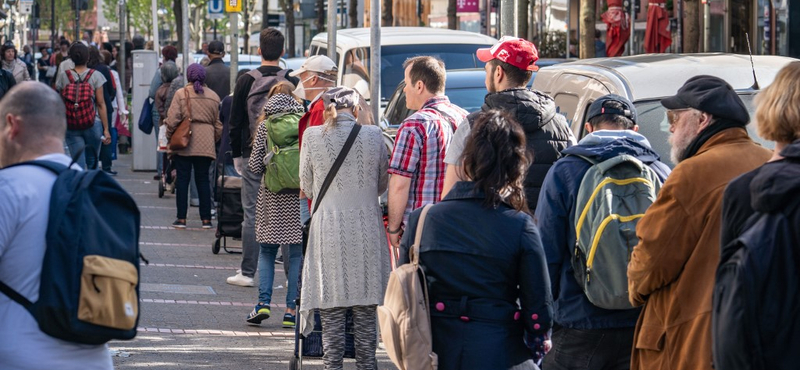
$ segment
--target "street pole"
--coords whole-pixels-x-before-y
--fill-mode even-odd
[[[371,0],[370,5],[370,52],[371,56],[370,63],[370,106],[375,124],[380,123],[381,105],[381,77],[380,73],[381,47],[381,0]]]
[[[157,0],[152,0],[152,7],[153,29],[154,33],[153,36],[154,50],[157,54],[157,58],[160,59],[159,35],[160,26],[158,22],[158,13],[157,15],[158,5]]]
[[[216,40],[217,40],[217,32],[218,20],[216,19],[214,19],[213,34],[213,39]]]
[[[677,23],[678,21],[677,32],[678,45],[677,49],[678,53],[683,53],[683,1],[678,1],[678,12]]]
[[[629,55],[634,55],[634,48],[635,28],[635,5],[636,7],[635,1],[639,0],[631,0],[630,7],[630,26],[629,49]]]
[[[516,34],[515,19],[515,10],[516,8],[514,0],[501,0],[500,9],[501,16],[500,19],[500,25],[501,31],[498,36],[512,36]]]
[[[119,0],[119,10],[120,32],[120,45],[117,57],[117,65],[124,96],[127,96],[128,91],[127,87],[126,74],[127,63],[126,52],[126,45],[125,41],[127,36],[126,31],[126,17],[125,0]]]
[[[187,72],[191,57],[189,19],[188,15],[189,9],[188,4],[188,0],[181,0],[182,14],[182,52],[183,54],[182,69],[184,76],[184,82],[188,82],[188,77]]]
[[[704,31],[703,44],[704,48],[703,52],[710,52],[710,31],[710,0],[704,0]]]
[[[75,31],[74,41],[78,41],[81,37],[80,32],[80,1],[78,0],[73,0],[75,5],[75,18],[74,33]]]
[[[338,60],[336,60],[336,31],[337,29],[336,14],[338,2],[334,0],[332,1],[328,1],[327,25],[327,29],[328,57],[336,63],[338,64]],[[373,2],[379,2],[382,0],[370,0]]]
[[[231,50],[230,57],[231,62],[230,71],[230,90],[234,91],[235,86],[236,82],[236,76],[238,72],[238,54],[239,56],[238,41],[239,33],[238,26],[238,13],[232,11],[229,15],[229,20],[231,32],[231,39],[230,46]]]
[[[51,0],[51,49],[52,53],[56,53],[55,44],[56,31],[55,22],[55,0]]]

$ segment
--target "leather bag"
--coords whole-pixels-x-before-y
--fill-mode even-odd
[[[184,149],[188,147],[191,140],[192,131],[191,130],[192,117],[191,108],[191,104],[189,96],[188,88],[184,88],[186,99],[186,103],[188,115],[180,123],[170,138],[169,142],[168,149],[172,151]]]

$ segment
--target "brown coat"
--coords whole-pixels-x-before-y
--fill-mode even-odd
[[[710,321],[716,268],[718,264],[722,197],[725,187],[732,179],[765,163],[772,156],[770,151],[755,144],[741,127],[722,131],[711,137],[698,151],[696,155],[680,163],[667,179],[656,200],[638,224],[637,232],[640,242],[633,250],[628,270],[630,300],[636,306],[645,305],[636,326],[631,370],[688,370],[711,369],[712,358]]]
[[[174,154],[185,156],[201,156],[216,159],[216,148],[215,144],[220,138],[222,131],[222,124],[219,118],[219,109],[220,99],[212,90],[206,87],[202,95],[196,94],[192,86],[188,85],[177,91],[169,108],[166,121],[167,129],[167,138],[169,139],[180,123],[188,114],[186,103],[186,91],[188,91],[192,111],[191,138],[189,146],[185,149],[173,151]]]
[[[166,100],[167,96],[170,86],[169,84],[162,84],[157,90],[155,96],[155,103],[157,111],[159,115],[159,125],[163,125],[167,117],[169,107],[166,106]]]

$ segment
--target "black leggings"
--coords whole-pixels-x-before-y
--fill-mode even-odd
[[[186,219],[188,206],[188,195],[192,169],[195,171],[195,183],[197,187],[200,204],[200,216],[201,220],[211,220],[211,195],[209,179],[209,169],[213,159],[209,157],[197,156],[186,156],[174,155],[172,159],[177,171],[176,193],[177,215],[177,219]]]

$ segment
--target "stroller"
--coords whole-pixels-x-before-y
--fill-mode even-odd
[[[168,153],[165,151],[159,153],[163,158],[162,170],[159,177],[158,190],[158,197],[161,198],[168,192],[172,194],[175,194],[176,171]]]
[[[242,253],[239,251],[232,251],[227,248],[227,237],[237,238],[241,238],[242,234],[242,225],[244,214],[241,199],[241,193],[242,181],[241,177],[225,176],[224,161],[219,161],[216,167],[216,171],[219,175],[217,178],[216,194],[217,202],[217,222],[216,239],[212,246],[212,254],[218,254],[220,249],[224,249],[227,253]]]

